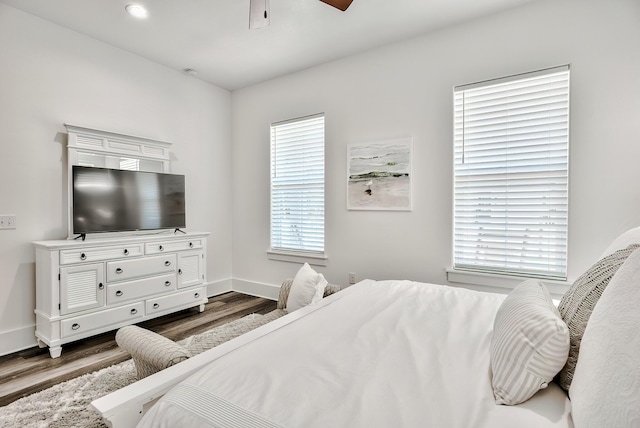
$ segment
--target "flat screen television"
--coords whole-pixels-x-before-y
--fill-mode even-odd
[[[178,229],[186,227],[185,197],[185,176],[181,175],[80,166],[73,165],[72,170],[72,211],[73,233],[83,235],[90,233],[166,229]]]

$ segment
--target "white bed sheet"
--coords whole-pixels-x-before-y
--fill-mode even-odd
[[[565,393],[554,384],[519,406],[499,406],[495,404],[491,388],[489,347],[495,313],[505,296],[452,287],[406,281],[372,281],[366,280],[325,299],[315,307],[304,308],[283,318],[275,330],[221,357],[185,381],[153,406],[141,421],[138,427],[257,427],[465,427],[519,428],[573,427],[570,415],[570,403]]]

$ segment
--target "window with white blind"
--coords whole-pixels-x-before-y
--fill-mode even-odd
[[[324,115],[320,114],[272,124],[271,129],[271,250],[316,255],[323,255],[324,251]]]
[[[569,66],[564,66],[491,81],[461,86],[454,88],[454,240],[453,268],[461,270],[566,280],[567,264],[569,104]]]

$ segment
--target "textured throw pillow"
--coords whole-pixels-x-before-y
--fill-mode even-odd
[[[582,339],[580,354],[569,393],[571,400],[573,422],[577,428],[626,427],[640,427],[640,335],[638,331],[640,324],[640,312],[637,307],[640,300],[640,251],[635,251],[628,258],[611,280],[592,313]]]
[[[294,278],[287,301],[287,311],[292,312],[303,307],[321,300],[323,296],[324,290],[328,283],[322,274],[318,273],[310,267],[307,262],[299,270]]]
[[[561,316],[569,328],[570,334],[570,348],[567,362],[558,375],[556,381],[565,391],[569,391],[579,354],[580,345],[587,323],[596,304],[611,279],[620,267],[634,250],[640,247],[638,244],[634,244],[606,256],[597,262],[579,278],[575,282],[564,295],[558,307]]]
[[[545,388],[566,362],[569,345],[569,333],[544,285],[536,280],[529,280],[522,283],[511,292],[501,305],[495,317],[493,337],[491,341],[490,354],[493,390],[496,404],[515,405],[528,400],[539,390]]]

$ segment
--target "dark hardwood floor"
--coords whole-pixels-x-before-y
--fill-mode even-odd
[[[20,398],[47,388],[66,380],[127,360],[130,356],[126,352],[119,349],[115,341],[115,331],[113,331],[65,345],[60,358],[51,359],[47,348],[41,349],[36,347],[0,357],[0,406],[4,406]],[[173,340],[179,340],[253,313],[266,313],[276,308],[276,301],[250,296],[234,292],[230,292],[222,295],[210,298],[201,314],[196,307],[140,323],[140,326],[156,332]]]

